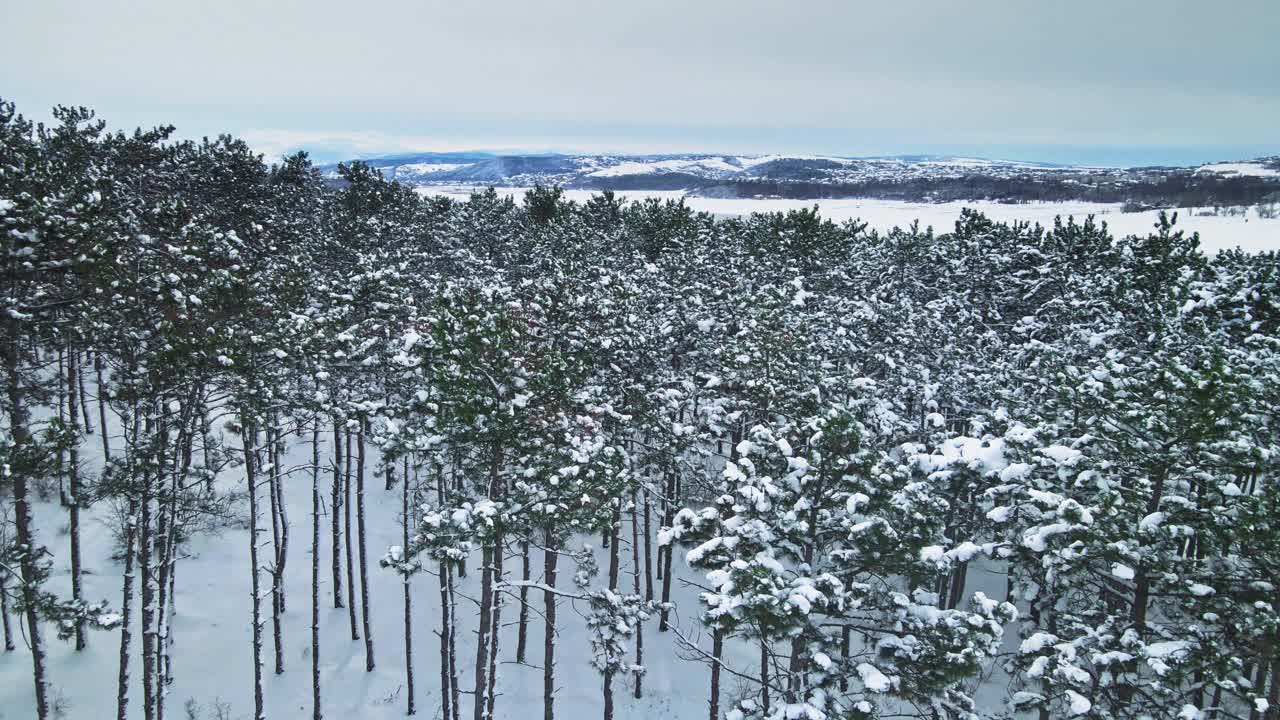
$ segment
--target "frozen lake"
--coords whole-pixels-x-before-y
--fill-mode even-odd
[[[921,203],[868,199],[827,199],[805,200],[765,198],[711,198],[685,195],[684,191],[619,191],[615,194],[627,200],[640,200],[646,198],[683,199],[690,208],[723,216],[746,215],[756,212],[781,212],[818,206],[823,216],[837,222],[858,218],[879,231],[908,226],[918,219],[922,227],[931,226],[939,232],[949,231],[964,208],[974,208],[999,221],[1024,221],[1051,226],[1055,218],[1072,216],[1078,219],[1091,215],[1107,224],[1114,236],[1149,233],[1156,223],[1158,211],[1122,213],[1120,205],[1082,202],[1008,204],[986,201],[935,203]],[[1261,219],[1251,207],[1245,216],[1199,215],[1204,209],[1178,210],[1178,227],[1190,232],[1200,232],[1203,251],[1210,253],[1236,247],[1252,252],[1280,250],[1280,219]],[[417,187],[418,193],[464,199],[480,187]],[[565,190],[565,197],[581,202],[597,193],[585,190]],[[528,188],[497,188],[497,192],[520,199]]]

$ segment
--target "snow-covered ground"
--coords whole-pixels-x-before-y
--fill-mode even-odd
[[[826,199],[804,200],[765,198],[713,198],[690,196],[678,191],[620,191],[615,194],[630,201],[652,197],[666,199],[684,198],[687,205],[696,210],[727,216],[746,215],[756,212],[784,212],[817,206],[822,216],[837,222],[858,218],[879,231],[908,226],[918,220],[922,228],[931,226],[938,232],[950,231],[963,208],[975,208],[996,220],[1032,222],[1051,227],[1056,217],[1082,219],[1090,215],[1107,224],[1113,235],[1120,237],[1151,232],[1157,221],[1158,211],[1123,213],[1119,205],[1081,202],[1011,204],[977,201],[971,202],[922,203],[867,199]],[[1203,214],[1213,209],[1178,210],[1177,227],[1200,234],[1202,249],[1208,253],[1238,247],[1250,252],[1280,250],[1280,219],[1261,219],[1254,208],[1238,216]],[[464,199],[477,188],[447,187],[418,187],[418,193]],[[581,202],[595,193],[587,190],[565,190],[566,198]],[[497,192],[520,199],[528,188],[497,188]]]

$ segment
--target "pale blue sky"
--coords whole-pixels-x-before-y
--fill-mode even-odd
[[[485,2],[220,0],[216,2],[0,0],[0,95],[37,117],[52,103],[88,104],[115,126],[173,122],[186,137],[231,131],[271,154],[299,146],[340,154],[378,154],[416,150],[499,149],[589,151],[813,152],[852,155],[915,153],[958,154],[1111,164],[1186,162],[1280,153],[1280,2],[1273,0],[1194,1],[1082,0],[855,1],[649,0],[634,3],[489,0]]]

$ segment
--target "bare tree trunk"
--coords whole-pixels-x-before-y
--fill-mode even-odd
[[[843,660],[847,663],[850,657],[851,651],[851,636],[852,630],[850,626],[846,625],[842,627],[841,640],[841,651]],[[849,685],[847,675],[841,675],[840,688],[842,692],[847,691]]]
[[[641,592],[641,578],[639,531],[639,512],[638,507],[639,495],[637,490],[633,489],[631,510],[633,585],[635,595],[639,596]],[[637,670],[634,674],[634,698],[639,699],[642,695],[642,681],[643,675],[640,670],[643,666],[643,627],[638,625],[636,629],[636,637],[635,641],[636,655],[635,663]]]
[[[285,586],[283,581],[287,566],[290,535],[290,526],[287,506],[284,500],[283,489],[283,476],[281,472],[280,455],[284,448],[284,439],[278,425],[273,428],[273,441],[271,445],[271,458],[273,465],[273,489],[280,529],[280,541],[276,560],[278,579],[277,586],[281,613],[287,612],[287,600]]]
[[[125,530],[125,550],[121,612],[122,617],[121,626],[117,699],[117,720],[128,720],[128,703],[130,679],[129,664],[132,634],[132,611],[134,568],[136,549],[137,527],[138,522],[136,501],[130,497],[128,507]]]
[[[544,534],[544,576],[543,583],[549,588],[544,593],[544,617],[545,621],[543,675],[544,683],[544,720],[554,720],[554,707],[555,685],[554,680],[557,598],[555,594],[557,565],[559,556],[554,531],[548,527]]]
[[[330,509],[332,550],[331,550],[333,606],[337,610],[343,608],[342,586],[341,517],[343,480],[342,482],[343,451],[342,434],[335,420],[333,428],[333,477]]]
[[[152,504],[154,500],[153,469],[148,466],[143,468],[143,483],[141,497],[141,512],[139,532],[139,566],[141,577],[142,660],[144,715],[145,720],[154,720],[156,714],[154,681],[156,676],[155,667],[155,594],[154,573],[152,560],[154,547],[153,516]],[[147,406],[144,430],[145,443],[153,446],[148,455],[155,452],[153,408]],[[146,457],[147,464],[161,464],[155,457]]]
[[[609,541],[605,546],[610,548],[610,558],[608,576],[608,589],[612,592],[616,592],[618,587],[619,573],[620,509],[621,497],[613,499],[610,526],[606,532],[606,536]],[[613,684],[615,670],[610,666],[605,669],[603,675],[604,720],[612,720],[614,711]]]
[[[256,442],[257,430],[247,425],[242,432],[250,519],[250,560],[252,605],[253,669],[255,720],[266,720],[264,704],[262,673],[263,666],[262,653],[262,643],[263,621],[261,616],[258,550],[258,520],[256,467],[257,459]]]
[[[460,700],[461,690],[458,678],[456,640],[457,630],[456,593],[452,567],[450,566],[447,575],[448,583],[449,613],[450,617],[448,627],[448,661],[450,680],[451,703],[453,716],[451,720],[461,720],[461,704]]]
[[[610,540],[608,546],[610,550],[608,574],[608,585],[610,590],[614,590],[618,587],[620,556],[618,545],[621,521],[621,514],[620,510],[621,498],[613,498],[612,504],[610,526],[607,532]]]
[[[312,560],[311,574],[312,586],[312,598],[311,635],[313,720],[323,720],[321,690],[320,653],[320,565],[319,561],[321,497],[319,487],[319,427],[320,419],[317,414],[313,428],[311,442],[313,450],[312,455],[312,495],[313,515],[311,548]]]
[[[281,621],[281,615],[283,611],[281,555],[282,541],[279,486],[279,478],[276,449],[277,439],[274,417],[266,431],[267,458],[270,468],[267,478],[272,537],[271,586],[274,671],[278,675],[284,673],[284,654]]]
[[[110,467],[111,453],[107,420],[106,402],[107,390],[104,382],[102,365],[100,352],[94,351],[94,367],[96,376],[98,407],[105,466]]]
[[[487,543],[483,546],[482,559],[479,622],[475,668],[474,720],[486,720],[488,705],[487,701],[488,685],[487,675],[488,671],[488,653],[490,645],[489,635],[491,631],[493,598],[493,567],[494,551],[492,543]]]
[[[361,586],[361,607],[366,656],[366,671],[371,673],[375,666],[374,647],[370,624],[368,569],[367,560],[367,540],[364,501],[365,457],[365,436],[367,421],[362,420],[358,438],[357,497],[358,546]]]
[[[529,611],[528,600],[528,583],[531,577],[530,554],[530,546],[528,538],[523,538],[520,542],[522,568],[521,579],[523,583],[519,590],[519,599],[520,605],[518,621],[518,632],[516,656],[516,662],[522,664],[526,663],[528,618]]]
[[[347,602],[351,634],[353,642],[360,639],[355,598],[354,556],[352,547],[351,498],[352,470],[352,435],[349,428],[346,432],[346,448],[343,492],[345,553],[346,557]]]
[[[487,718],[493,718],[496,695],[497,663],[499,651],[501,622],[501,611],[503,603],[502,595],[497,590],[501,585],[504,579],[505,539],[500,533],[495,540],[494,553],[494,581],[493,616],[492,628],[490,636],[489,665],[489,680],[487,700]]]
[[[767,717],[769,713],[771,702],[769,682],[769,668],[770,660],[769,645],[766,639],[762,637],[760,643],[760,667],[761,701],[763,711],[763,715]],[[847,690],[847,681],[842,679],[841,684],[842,691]]]
[[[11,625],[7,586],[8,576],[7,572],[0,572],[0,622],[3,626],[3,634],[4,648],[5,652],[12,652],[16,648],[13,638],[13,633]]]
[[[443,720],[453,720],[454,689],[456,684],[456,677],[451,671],[450,661],[451,657],[450,640],[452,633],[452,621],[450,583],[450,563],[442,559],[439,563],[439,582],[441,621],[439,634],[440,644],[441,700]],[[445,483],[443,469],[439,463],[434,463],[437,500],[440,507],[444,506],[446,500]]]
[[[644,502],[644,528],[643,532],[645,588],[645,600],[651,603],[654,599],[654,585],[652,555],[651,501],[647,487],[643,494]]]
[[[662,576],[662,584],[661,607],[659,613],[659,632],[666,632],[669,627],[669,608],[671,592],[673,548],[673,543],[668,542],[661,550],[661,557],[665,560],[661,564],[664,569]],[[673,521],[674,505],[677,501],[675,496],[676,488],[676,473],[673,466],[668,472],[665,491],[663,524],[663,528],[669,528]]]
[[[406,571],[403,575],[404,629],[407,694],[407,715],[415,715],[415,695],[412,638],[412,605],[410,576]],[[410,529],[409,476],[408,460],[406,456],[402,476],[402,551],[407,555],[409,549]]]
[[[711,672],[711,682],[709,708],[709,720],[718,720],[719,716],[721,661],[723,651],[724,631],[717,627],[713,632],[713,642]]]
[[[83,501],[79,475],[77,439],[73,438],[68,449],[69,458],[67,467],[69,487],[69,522],[72,599],[78,605],[83,602],[81,540],[80,523],[80,511]],[[74,436],[75,426],[79,412],[78,403],[77,380],[79,376],[78,365],[75,361],[77,354],[73,349],[68,351],[67,374],[67,388],[69,428]],[[86,646],[86,635],[83,617],[75,620],[74,633],[75,651],[83,651]]]
[[[613,670],[605,670],[603,677],[603,720],[613,720],[614,714],[614,702],[612,686]]]
[[[76,368],[75,377],[84,430],[88,434],[94,434],[94,428],[92,424],[87,395],[85,391],[84,376],[84,368],[77,353],[75,364]],[[84,354],[87,361],[89,353],[86,349]]]

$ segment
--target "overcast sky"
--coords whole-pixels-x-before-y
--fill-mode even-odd
[[[850,155],[932,153],[1103,163],[1187,162],[1280,153],[1280,0],[1069,0],[886,0],[774,1],[731,0],[555,1],[307,0],[119,1],[0,0],[0,95],[35,117],[55,103],[89,105],[116,127],[175,123],[184,137],[230,131],[271,155],[299,146],[332,153],[369,155],[411,150],[502,149],[584,151],[814,152]]]

